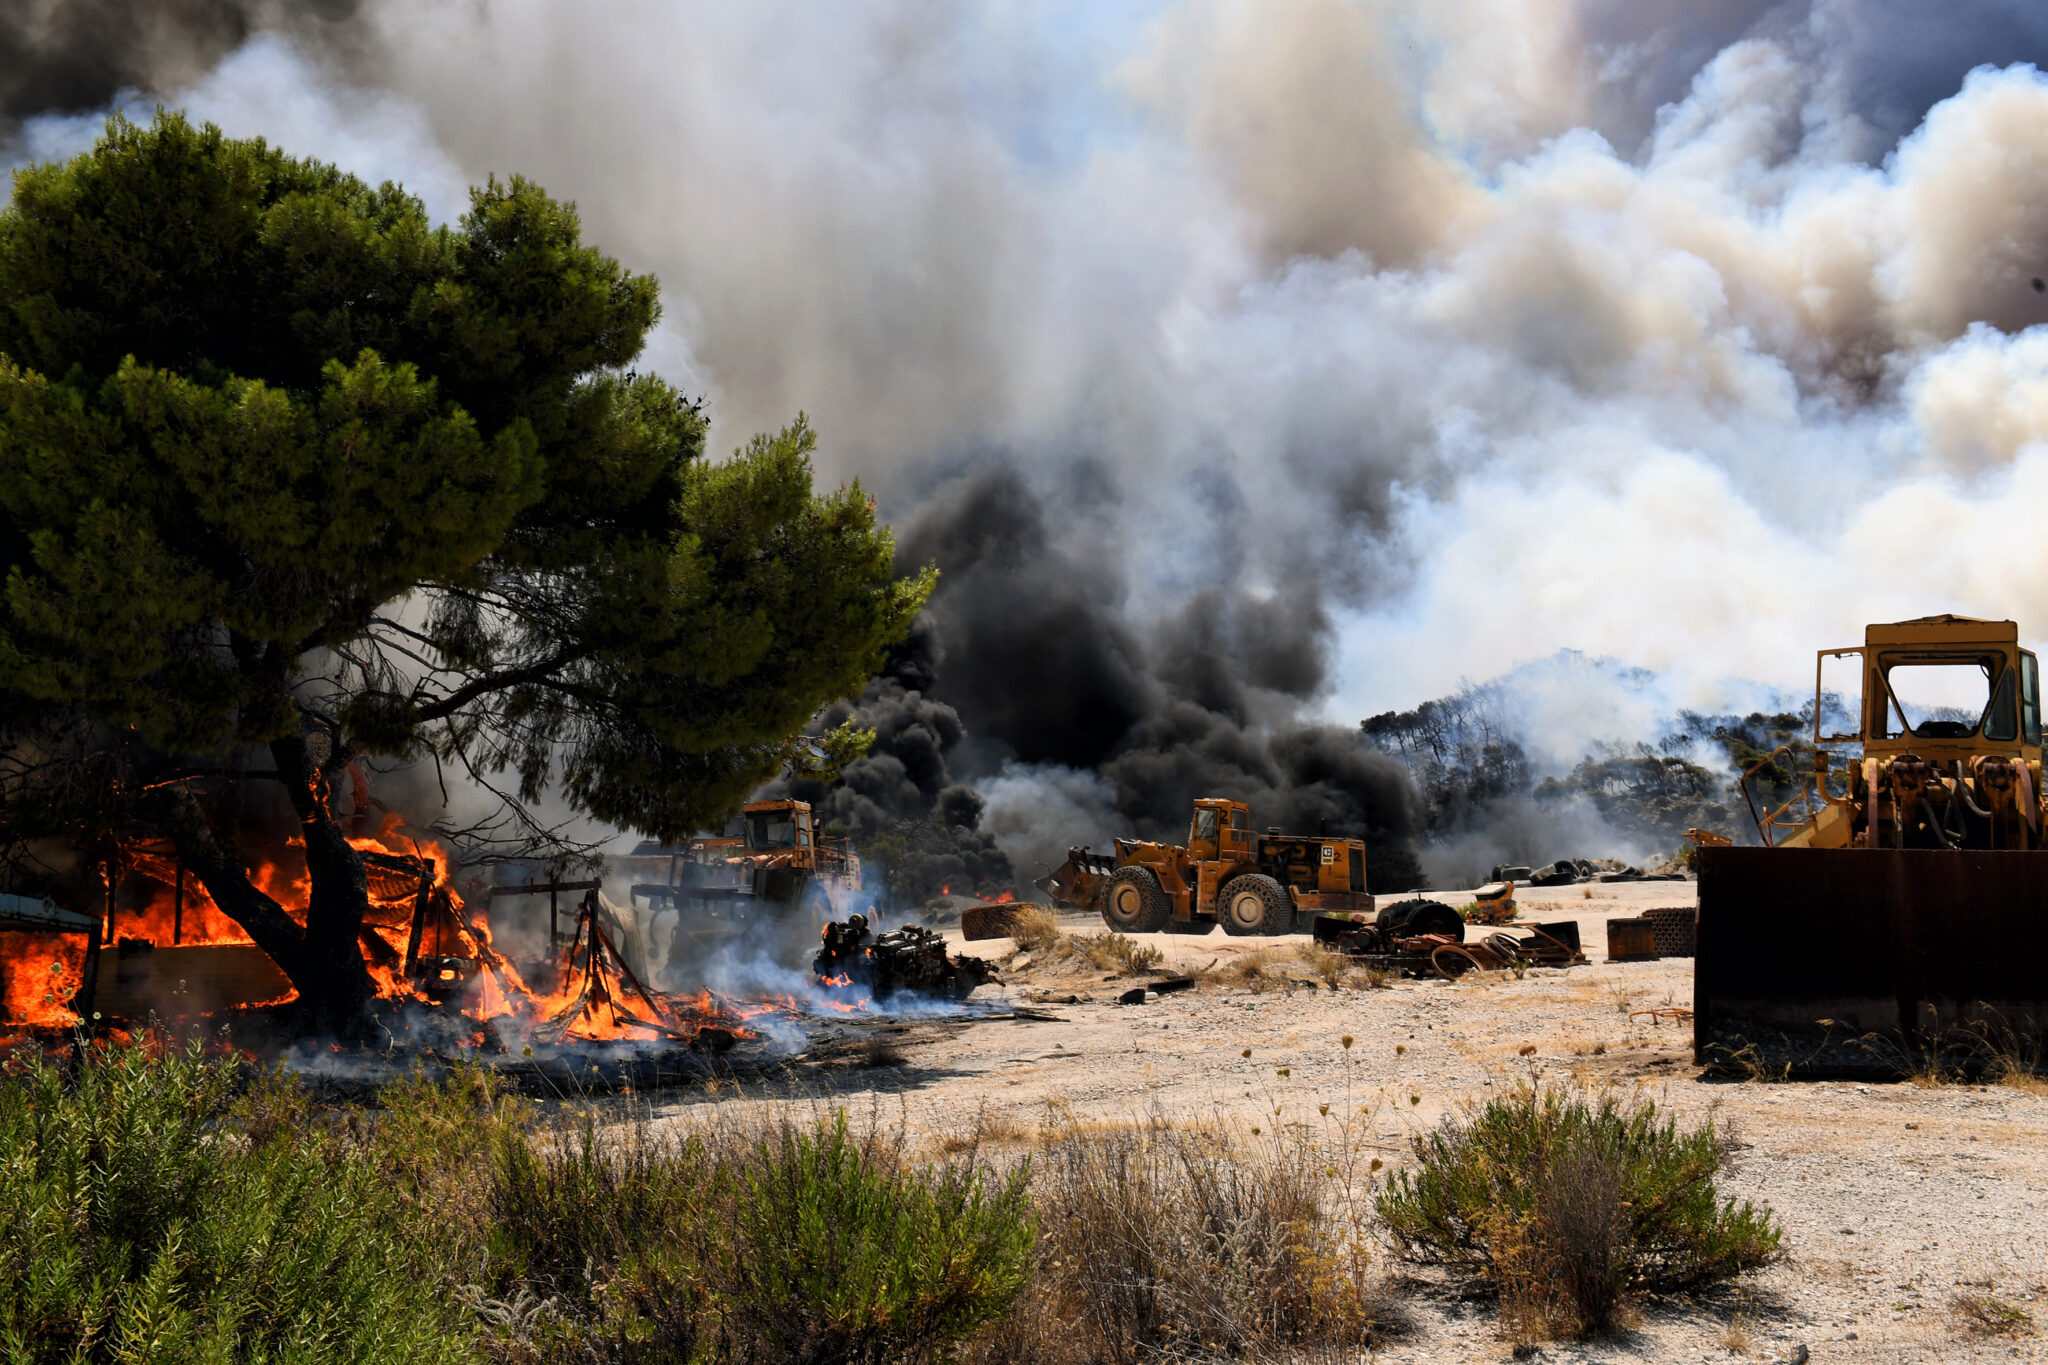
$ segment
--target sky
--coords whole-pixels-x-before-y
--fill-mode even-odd
[[[1571,648],[1655,671],[1673,704],[1738,704],[1759,686],[1810,688],[1814,649],[1858,642],[1863,623],[1944,611],[2018,619],[2024,640],[2048,638],[2048,549],[2030,519],[2048,485],[2048,81],[2048,13],[2036,5],[1640,0],[1065,0],[875,0],[871,3],[205,3],[189,0],[132,35],[88,5],[6,21],[8,159],[63,157],[90,143],[107,111],[165,105],[410,189],[446,218],[484,176],[524,173],[581,207],[588,239],[663,282],[666,314],[645,362],[707,400],[719,449],[806,412],[821,431],[820,481],[862,480],[911,546],[959,546],[953,518],[1004,516],[996,486],[1033,530],[1032,570],[1089,599],[1088,629],[1118,631],[1141,686],[1177,696],[1190,647],[1229,673],[1239,723],[1353,722]],[[962,707],[991,773],[1020,747],[987,705]],[[976,679],[958,647],[939,668],[963,697],[1037,682]],[[1594,700],[1579,719],[1589,740],[1630,725]]]

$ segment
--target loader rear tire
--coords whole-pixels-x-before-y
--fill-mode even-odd
[[[1389,937],[1411,937],[1427,934],[1443,934],[1458,942],[1464,942],[1466,923],[1454,908],[1441,902],[1420,898],[1415,898],[1384,907],[1374,921]]]
[[[1125,866],[1112,874],[1102,896],[1102,917],[1111,929],[1124,933],[1150,933],[1159,931],[1172,916],[1172,906],[1155,873],[1142,866]]]
[[[1221,888],[1218,897],[1218,917],[1228,935],[1239,936],[1263,935],[1271,936],[1291,933],[1293,928],[1293,907],[1286,888],[1273,878],[1260,873],[1248,873],[1235,878]]]

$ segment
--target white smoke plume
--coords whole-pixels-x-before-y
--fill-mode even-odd
[[[2048,632],[2048,556],[2026,513],[2048,481],[2048,53],[2048,13],[2015,1],[1930,9],[1900,0],[1156,0],[1126,4],[882,0],[858,5],[363,3],[304,20],[243,6],[213,67],[103,62],[131,91],[68,86],[70,103],[38,111],[33,81],[15,86],[16,158],[61,155],[91,139],[100,106],[165,103],[417,190],[439,215],[459,211],[462,184],[515,170],[580,203],[589,238],[663,282],[668,314],[649,362],[708,400],[722,446],[807,410],[826,436],[825,479],[860,477],[956,585],[933,696],[958,707],[967,732],[950,772],[988,797],[987,825],[1022,864],[1139,812],[1109,760],[1185,742],[1261,793],[1312,779],[1239,739],[1408,705],[1566,647],[1647,667],[1682,704],[1725,704],[1745,679],[1796,689],[1817,647],[1855,641],[1864,622],[1946,610],[2016,618],[2030,641]],[[1002,635],[1008,611],[1067,592],[1073,610],[1035,619],[1097,640],[1024,639],[993,676],[958,640]],[[1031,555],[975,559],[959,516],[1001,517],[1008,506],[1038,529]],[[1630,733],[1611,713],[1552,741],[1560,754]],[[1049,686],[1094,713],[1015,704]],[[1061,691],[1046,660],[1100,675]]]

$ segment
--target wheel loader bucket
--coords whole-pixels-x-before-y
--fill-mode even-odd
[[[1058,903],[1077,910],[1090,911],[1096,909],[1096,901],[1107,878],[1115,868],[1115,858],[1093,853],[1084,848],[1070,848],[1067,861],[1045,876],[1034,880],[1033,885],[1051,896]]]
[[[1964,1063],[1988,1060],[1992,1051],[2038,1049],[2048,1030],[2048,980],[2033,949],[2048,918],[2048,851],[2007,851],[1772,848],[1698,847],[1699,916],[1695,984],[1695,1061],[1701,1065],[1809,1075],[1899,1073],[1936,1048]]]

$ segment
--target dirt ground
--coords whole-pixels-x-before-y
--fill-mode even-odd
[[[1634,1329],[1597,1343],[1546,1345],[1539,1359],[1585,1361],[1792,1360],[1803,1343],[1815,1362],[2048,1360],[2048,1336],[1975,1336],[1951,1303],[1958,1294],[1991,1294],[2034,1314],[2048,1334],[2048,1092],[1904,1083],[1766,1082],[1707,1078],[1691,1065],[1690,1026],[1638,1012],[1691,1005],[1691,961],[1605,962],[1606,919],[1694,900],[1691,883],[1666,882],[1523,890],[1524,919],[1578,918],[1590,965],[1447,982],[1398,979],[1384,990],[1284,984],[1261,991],[1217,983],[1127,1006],[1116,1000],[1133,982],[1098,969],[1007,960],[1003,984],[976,993],[1054,1015],[1057,1020],[897,1021],[877,1028],[892,1048],[884,1065],[820,1067],[797,1085],[689,1098],[694,1103],[882,1102],[934,1142],[989,1115],[1027,1134],[1052,1115],[1108,1124],[1155,1116],[1317,1125],[1351,1114],[1358,1134],[1392,1166],[1405,1159],[1410,1136],[1523,1074],[1640,1088],[1688,1121],[1712,1117],[1741,1140],[1723,1192],[1771,1205],[1786,1226],[1787,1260],[1741,1286],[1697,1301],[1647,1305]],[[1415,1327],[1374,1358],[1395,1363],[1510,1359],[1490,1305],[1465,1301],[1425,1278],[1406,1285]],[[1217,931],[1205,937],[1147,936],[1173,968],[1226,968],[1241,955],[1291,940],[1230,938]],[[1010,940],[960,944],[955,950],[1009,959]],[[1072,932],[1101,932],[1100,923],[1074,916]],[[1307,984],[1308,970],[1278,970]]]

